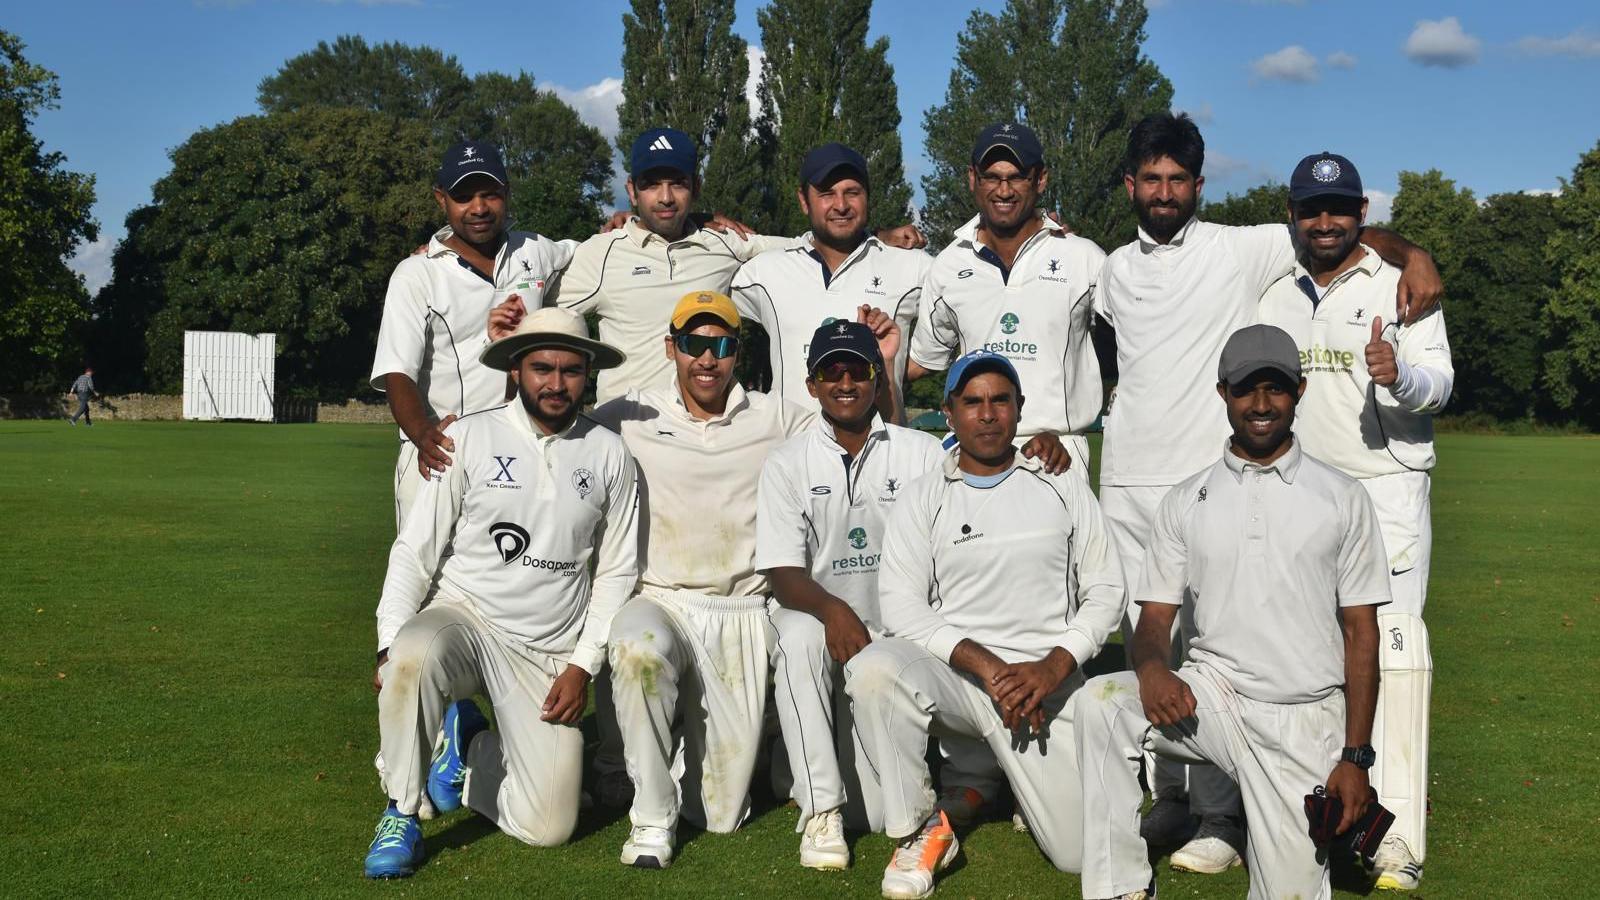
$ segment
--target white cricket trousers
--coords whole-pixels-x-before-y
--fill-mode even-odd
[[[636,790],[630,816],[633,825],[675,828],[680,814],[715,833],[733,832],[750,812],[749,789],[759,745],[769,670],[769,632],[764,597],[717,598],[686,591],[649,591],[627,601],[612,622],[609,653],[613,705],[622,740],[626,770]],[[674,752],[681,737],[682,749],[676,761]]]
[[[449,704],[482,693],[493,707],[496,728],[482,732],[468,745],[465,805],[491,819],[503,832],[533,846],[553,846],[565,842],[574,830],[579,810],[583,741],[580,728],[541,721],[541,709],[555,678],[568,663],[506,639],[471,608],[458,603],[436,603],[418,613],[401,628],[389,651],[378,702],[382,753],[390,794],[400,812],[415,815],[422,801],[436,734]]]
[[[1071,695],[1084,681],[1077,672],[1045,700],[1046,734],[1040,737],[1007,730],[995,705],[984,690],[919,645],[899,638],[884,638],[869,645],[845,666],[847,684],[863,745],[882,782],[885,833],[898,840],[917,832],[937,804],[925,755],[930,733],[982,739],[993,750],[1041,850],[1059,870],[1075,872],[1081,869],[1083,841],[1079,791],[1081,782],[1074,745]]]
[[[1138,780],[1138,766],[1145,751],[1191,763],[1210,762],[1234,777],[1240,787],[1248,826],[1246,854],[1252,900],[1331,897],[1328,874],[1309,836],[1303,798],[1324,783],[1339,759],[1345,735],[1344,695],[1339,691],[1320,701],[1300,704],[1272,704],[1240,696],[1211,668],[1189,664],[1177,672],[1196,696],[1196,715],[1178,727],[1153,728],[1145,717],[1135,673],[1120,672],[1091,679],[1075,698],[1077,750],[1082,764],[1082,819],[1085,837],[1082,884],[1084,898],[1111,897],[1146,888],[1153,874],[1139,830],[1142,793]]]
[[[418,454],[416,446],[410,440],[400,440],[393,481],[397,532],[403,522],[405,515],[410,509],[424,480],[417,468]]]
[[[767,612],[775,635],[772,653],[774,673],[774,700],[793,779],[791,795],[801,811],[795,830],[802,831],[811,815],[841,807],[850,827],[878,832],[883,826],[881,790],[871,766],[867,763],[859,741],[841,667],[828,653],[825,626],[813,615],[784,608],[774,601]]]

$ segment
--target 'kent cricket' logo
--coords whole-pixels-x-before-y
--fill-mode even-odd
[[[1008,335],[1016,333],[1020,321],[1018,315],[1008,312],[1001,317],[1000,322],[1002,332]]]
[[[867,545],[867,535],[863,527],[855,527],[849,531],[847,537],[849,542],[852,547],[859,550],[864,549]]]

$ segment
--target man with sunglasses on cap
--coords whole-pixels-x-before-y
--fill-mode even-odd
[[[773,450],[763,469],[758,497],[756,567],[768,577],[776,601],[767,611],[774,630],[775,703],[794,780],[791,795],[799,808],[800,863],[808,868],[843,869],[851,859],[843,833],[847,814],[852,827],[879,830],[882,826],[880,790],[853,737],[855,732],[840,667],[883,633],[877,606],[877,586],[885,519],[910,482],[937,467],[944,454],[937,438],[888,423],[875,410],[873,400],[887,374],[884,358],[871,330],[864,324],[840,321],[819,326],[808,338],[807,391],[821,409],[817,426]]]
[[[643,483],[642,502],[649,525],[640,591],[613,620],[609,655],[612,703],[634,792],[630,816],[633,827],[620,855],[623,864],[660,869],[671,862],[680,812],[712,832],[733,832],[749,812],[748,792],[761,732],[768,673],[767,581],[755,565],[757,496],[762,467],[773,448],[811,427],[815,414],[795,404],[744,389],[734,380],[740,316],[727,296],[705,291],[686,294],[671,312],[663,350],[676,375],[668,387],[632,391],[597,408],[591,416],[620,433],[638,462]],[[674,775],[674,753],[680,753],[681,783]]]
[[[1083,770],[1084,898],[1147,898],[1156,895],[1146,844],[1139,831],[1141,749],[1187,762],[1216,764],[1239,784],[1250,835],[1245,847],[1252,899],[1331,896],[1325,854],[1312,844],[1306,797],[1320,792],[1343,807],[1336,829],[1342,834],[1361,818],[1371,798],[1367,775],[1373,755],[1369,742],[1378,685],[1378,605],[1389,602],[1382,538],[1372,503],[1357,482],[1309,454],[1293,432],[1298,404],[1306,390],[1298,350],[1290,336],[1272,325],[1253,325],[1233,333],[1220,353],[1217,387],[1232,433],[1218,461],[1176,485],[1160,503],[1135,600],[1143,606],[1133,646],[1134,669],[1091,680],[1074,702],[1077,747]],[[1169,664],[1173,623],[1186,605],[1192,625],[1188,660],[1174,673]]]
[[[894,352],[884,359],[890,368],[878,382],[878,389],[898,391],[905,369],[905,353],[917,311],[917,299],[933,258],[921,250],[893,247],[868,231],[870,189],[867,162],[856,150],[839,143],[826,143],[809,151],[801,161],[798,200],[811,229],[786,248],[764,252],[743,265],[734,277],[730,293],[745,320],[760,324],[767,331],[773,394],[815,409],[816,403],[808,387],[811,337],[819,324],[857,320],[860,310],[881,309],[898,327],[902,339]]]
[[[579,728],[589,682],[604,660],[611,620],[638,582],[637,498],[635,463],[620,437],[578,412],[591,371],[619,365],[624,356],[608,345],[590,339],[581,316],[549,308],[526,317],[515,332],[482,348],[479,361],[494,371],[511,372],[518,400],[460,418],[444,430],[456,446],[453,464],[424,482],[392,548],[377,616],[379,720],[390,802],[368,851],[364,872],[373,878],[408,877],[424,857],[418,814],[424,795],[440,813],[467,805],[522,842],[544,847],[567,841],[576,822],[580,800],[583,742]],[[471,696],[482,693],[495,709],[497,727],[491,731]],[[430,761],[433,737],[442,729],[445,738]]]
[[[1380,800],[1397,818],[1375,855],[1380,888],[1414,890],[1419,886],[1426,846],[1428,732],[1432,666],[1427,629],[1422,618],[1431,560],[1430,472],[1435,463],[1432,418],[1450,398],[1453,367],[1443,311],[1435,307],[1410,324],[1400,324],[1387,312],[1401,275],[1360,239],[1367,206],[1358,169],[1346,157],[1325,152],[1302,158],[1291,176],[1288,215],[1298,254],[1294,272],[1275,282],[1261,302],[1261,320],[1282,327],[1297,343],[1309,388],[1298,407],[1296,435],[1309,453],[1359,481],[1375,505],[1387,554],[1393,603],[1379,615],[1381,684],[1373,743],[1378,751],[1372,779]]]
[[[897,499],[886,526],[879,580],[879,609],[888,638],[873,641],[846,665],[847,688],[862,744],[882,783],[885,831],[898,842],[881,882],[885,898],[922,898],[932,893],[936,873],[953,861],[959,845],[946,812],[937,808],[925,757],[930,732],[984,739],[1005,772],[1039,847],[1057,868],[1072,872],[1080,868],[1084,841],[1069,698],[1083,683],[1082,665],[1095,656],[1123,616],[1124,595],[1119,567],[1088,481],[1070,472],[1052,476],[1014,447],[1015,432],[1025,408],[1019,372],[1005,355],[979,349],[956,360],[946,377],[945,411],[958,442],[937,469],[911,482]]]
[[[1048,455],[1058,444],[1065,448],[1079,477],[1087,479],[1089,467],[1086,433],[1099,417],[1104,392],[1092,340],[1093,297],[1104,255],[1093,242],[1072,234],[1037,210],[1049,177],[1037,136],[1025,125],[1007,121],[984,128],[974,146],[967,178],[978,212],[974,218],[956,230],[953,240],[937,257],[922,290],[915,329],[910,342],[908,379],[947,369],[957,356],[981,348],[1007,357],[1035,392],[1017,431],[1024,457]]]

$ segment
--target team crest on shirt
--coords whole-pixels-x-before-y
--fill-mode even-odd
[[[881,289],[882,279],[880,276],[873,276],[870,280],[869,287],[865,288],[865,293],[881,296],[885,296],[885,291]]]
[[[579,468],[572,473],[572,482],[581,499],[585,499],[593,491],[595,476],[588,468]]]
[[[1005,312],[1000,319],[1000,324],[1002,332],[1008,335],[1016,333],[1020,320],[1018,316],[1011,312]]]
[[[901,487],[901,480],[891,477],[886,479],[884,486],[885,495],[878,498],[879,503],[892,502],[895,500],[895,495]]]
[[[858,526],[850,530],[847,535],[847,539],[851,547],[858,550],[863,549],[867,546],[868,541],[867,534],[864,528]]]
[[[1060,283],[1066,283],[1070,281],[1068,277],[1061,273],[1061,266],[1059,258],[1052,258],[1047,263],[1045,267],[1045,271],[1039,274],[1039,280]]]

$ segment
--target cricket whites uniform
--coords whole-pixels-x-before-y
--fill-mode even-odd
[[[422,802],[434,737],[451,702],[483,692],[493,705],[497,728],[478,735],[467,747],[465,804],[491,818],[505,832],[531,845],[556,845],[569,838],[578,816],[583,744],[580,729],[540,720],[541,708],[555,678],[570,664],[595,675],[604,660],[611,620],[638,580],[635,464],[619,437],[581,415],[561,434],[543,435],[518,403],[464,416],[445,430],[457,442],[453,466],[423,484],[393,546],[377,616],[378,646],[389,650],[379,699],[382,752],[390,792],[400,814],[414,815]],[[438,587],[428,608],[420,608],[434,580]]]
[[[773,384],[771,393],[814,410],[819,407],[806,388],[808,345],[817,326],[837,320],[854,321],[862,303],[882,310],[893,318],[901,329],[901,350],[897,358],[889,361],[895,385],[903,380],[906,356],[918,310],[918,298],[933,259],[923,251],[890,247],[874,236],[867,236],[834,272],[829,273],[808,232],[789,248],[764,252],[742,266],[732,280],[731,295],[742,318],[760,323],[768,333]]]
[[[1432,417],[1447,402],[1453,385],[1453,367],[1443,312],[1437,308],[1409,326],[1388,323],[1401,272],[1367,247],[1361,260],[1320,289],[1302,267],[1275,283],[1262,302],[1261,320],[1281,327],[1296,341],[1308,387],[1296,411],[1296,432],[1308,453],[1358,480],[1373,501],[1382,531],[1393,601],[1379,617],[1382,679],[1373,743],[1379,754],[1371,778],[1382,803],[1397,817],[1391,833],[1403,838],[1418,864],[1425,859],[1428,727],[1432,670],[1428,633],[1422,619],[1431,560],[1430,472],[1435,463]],[[1394,344],[1399,377],[1393,386],[1381,387],[1371,381],[1364,356],[1374,316],[1385,319],[1384,336]]]
[[[996,253],[979,240],[976,216],[956,231],[952,242],[937,256],[921,294],[915,331],[910,340],[910,358],[927,370],[942,371],[967,352],[985,348],[1008,358],[1028,388],[1018,427],[1017,445],[1042,432],[1056,433],[1073,458],[1072,471],[1087,481],[1090,464],[1086,432],[1099,416],[1103,402],[1103,385],[1092,341],[1094,298],[1105,255],[1093,242],[1069,233],[1046,217],[1042,228],[1024,243],[1008,271]]]
[[[569,263],[578,244],[569,240],[557,242],[533,233],[510,231],[495,258],[494,279],[488,279],[444,243],[453,233],[447,226],[430,237],[426,252],[403,260],[391,275],[384,304],[370,384],[377,390],[386,391],[385,376],[392,372],[410,377],[417,385],[430,418],[437,421],[448,415],[462,415],[502,405],[507,399],[507,373],[481,365],[477,356],[488,342],[487,325],[490,309],[514,294],[520,294],[529,310],[540,307],[547,284]],[[417,469],[417,450],[402,432],[395,472],[396,523],[398,527],[424,479]]]
[[[890,510],[914,479],[937,469],[945,453],[932,435],[874,420],[874,427],[860,453],[852,460],[835,439],[832,424],[820,416],[814,427],[773,450],[762,471],[757,510],[756,568],[763,573],[782,566],[806,570],[821,588],[850,605],[875,640],[883,635],[877,595],[885,525]],[[801,809],[797,831],[815,814],[845,806],[847,820],[875,831],[882,828],[880,789],[870,767],[862,763],[839,666],[829,655],[823,622],[808,613],[785,608],[773,600],[768,614],[777,636],[773,654],[777,711],[794,778],[792,797]]]
[[[757,753],[768,675],[767,584],[755,567],[757,498],[761,469],[771,449],[810,427],[816,415],[798,406],[733,385],[723,414],[702,421],[689,414],[674,379],[664,388],[630,393],[595,410],[592,416],[620,433],[637,461],[642,477],[641,501],[649,527],[639,594],[625,605],[613,622],[610,650],[612,697],[628,773],[636,789],[631,814],[633,825],[674,829],[680,814],[679,780],[674,776],[675,718],[682,712],[681,811],[713,832],[733,832],[749,812],[748,789]]]
[[[763,251],[790,246],[791,239],[753,235],[743,238],[698,227],[672,242],[645,228],[635,216],[623,228],[591,237],[578,247],[569,266],[548,293],[546,303],[599,317],[599,339],[623,351],[628,357],[621,366],[597,373],[597,404],[602,404],[636,390],[668,389],[674,381],[674,367],[665,350],[666,323],[679,300],[687,293],[704,290],[726,295],[737,268]]]
[[[1147,887],[1152,874],[1139,828],[1139,766],[1144,752],[1218,766],[1239,783],[1251,836],[1246,851],[1252,900],[1330,897],[1328,876],[1308,833],[1302,798],[1329,778],[1345,741],[1345,663],[1340,608],[1389,602],[1379,524],[1366,495],[1352,479],[1305,453],[1296,439],[1285,454],[1263,467],[1225,450],[1220,461],[1175,485],[1159,506],[1144,565],[1139,601],[1191,607],[1189,660],[1176,672],[1197,698],[1194,726],[1156,729],[1145,719],[1136,673],[1121,672],[1093,679],[1076,699],[1077,747],[1083,773],[1084,897],[1112,897]]]
[[[916,833],[936,806],[925,756],[929,731],[985,739],[1005,773],[1039,846],[1057,868],[1076,872],[1081,866],[1083,839],[1070,696],[1085,681],[1080,667],[1094,656],[1122,619],[1124,595],[1120,572],[1098,506],[1086,480],[1068,473],[1050,477],[1035,460],[1017,457],[1014,469],[983,480],[958,469],[959,447],[934,471],[913,482],[896,502],[885,533],[878,599],[888,638],[873,642],[846,665],[847,684],[863,746],[882,781],[885,831],[896,840]],[[974,678],[951,667],[950,656],[964,638],[979,643],[1008,663],[1041,660],[1058,646],[1073,656],[1079,668],[1044,701],[1046,737],[1027,736],[1005,729],[999,710]]]
[[[1137,239],[1109,253],[1095,298],[1096,312],[1115,328],[1119,377],[1104,425],[1099,495],[1130,592],[1138,585],[1156,510],[1171,487],[1214,462],[1216,446],[1230,434],[1225,413],[1215,394],[1217,360],[1230,334],[1257,321],[1258,303],[1271,284],[1294,267],[1294,251],[1287,225],[1223,226],[1192,219],[1166,244],[1159,244],[1141,228]],[[1190,810],[1197,814],[1236,814],[1238,792],[1216,771],[1201,769],[1186,774],[1183,766],[1157,758],[1151,788],[1161,796],[1182,795],[1189,780]],[[1131,648],[1142,596],[1131,596],[1124,628],[1125,648]],[[1183,657],[1182,629],[1174,647],[1174,664]]]

